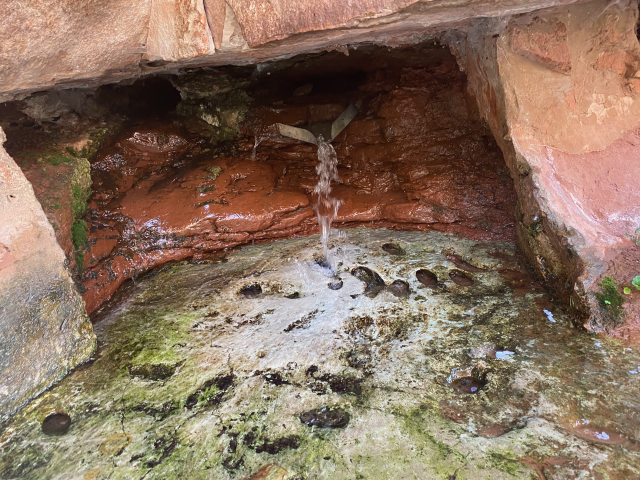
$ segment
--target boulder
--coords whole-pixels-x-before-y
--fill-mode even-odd
[[[28,181],[20,169],[1,146],[6,140],[4,133],[0,128],[0,421],[5,419],[28,401],[45,390],[80,363],[87,360],[95,350],[96,340],[81,297],[65,266],[65,255],[58,244],[53,230]]]

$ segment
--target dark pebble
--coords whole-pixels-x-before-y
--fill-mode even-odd
[[[475,273],[484,272],[486,269],[479,268],[474,266],[463,260],[457,255],[450,255],[452,254],[446,256],[447,260],[451,261],[453,263],[459,268],[467,272]]]
[[[299,418],[301,422],[310,427],[325,428],[342,428],[346,427],[350,419],[350,414],[341,409],[336,407],[322,407],[322,408],[311,410],[301,414]]]
[[[454,283],[461,286],[469,286],[474,283],[473,279],[468,276],[467,274],[460,270],[452,270],[449,274],[449,276]]]
[[[410,295],[411,291],[409,285],[406,281],[400,280],[396,280],[388,286],[388,290],[394,295],[401,298],[406,298]]]
[[[430,287],[434,287],[438,286],[438,279],[436,275],[432,272],[425,269],[421,269],[416,272],[416,277],[419,282],[426,286]]]
[[[339,278],[335,279],[332,280],[332,281],[328,283],[328,288],[332,290],[338,290],[342,288],[343,286],[343,281]]]
[[[51,435],[61,435],[65,434],[68,430],[71,424],[71,418],[67,414],[61,413],[56,413],[50,415],[45,418],[42,424],[42,430],[44,434]]]
[[[389,254],[398,256],[405,255],[405,251],[400,247],[394,244],[390,243],[385,243],[387,244],[382,245],[382,249]]]
[[[380,291],[384,289],[386,285],[383,279],[377,273],[366,267],[358,266],[351,271],[352,275],[366,284],[364,294],[370,298],[374,298]]]
[[[251,298],[259,296],[262,292],[262,287],[258,284],[249,284],[251,285],[246,285],[241,288],[240,290],[240,294],[244,295],[246,297]]]

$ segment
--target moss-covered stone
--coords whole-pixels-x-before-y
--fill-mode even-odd
[[[210,143],[215,144],[235,139],[241,133],[241,129],[252,100],[245,90],[249,85],[247,81],[242,79],[236,79],[228,75],[211,75],[205,72],[192,72],[180,76],[174,79],[175,85],[181,91],[182,101],[177,108],[177,113],[184,118],[187,128],[196,129],[201,133],[206,132]]]
[[[599,432],[630,437],[638,426],[631,406],[635,404],[634,376],[627,372],[640,364],[640,352],[635,348],[620,355],[619,343],[604,338],[596,348],[590,335],[572,329],[567,317],[554,309],[556,323],[550,323],[536,302],[546,301],[542,292],[516,296],[498,272],[504,264],[488,252],[514,253],[514,246],[506,243],[478,243],[443,234],[357,229],[334,241],[342,256],[344,271],[365,263],[384,280],[405,278],[414,293],[401,299],[384,290],[374,298],[362,296],[362,281],[345,274],[343,290],[331,291],[314,265],[321,248],[317,237],[275,242],[231,252],[221,264],[174,264],[130,285],[121,292],[119,304],[105,310],[95,327],[102,346],[93,364],[79,369],[12,418],[0,435],[0,473],[36,478],[61,477],[97,471],[112,478],[244,479],[275,462],[295,478],[406,478],[409,471],[423,478],[492,479],[536,478],[532,462],[563,457],[563,462],[548,461],[560,479],[603,471],[640,474],[640,461],[626,450],[575,430],[576,419],[588,419]],[[466,289],[457,289],[446,273],[453,268],[441,251],[450,246],[474,263],[486,267]],[[447,380],[453,370],[476,368],[486,373],[486,385],[475,395],[460,394]],[[67,413],[72,419],[71,429],[54,442],[42,442],[40,423],[51,411]],[[324,406],[345,415],[336,428],[301,421],[307,412],[320,412]],[[420,284],[414,272],[425,267],[446,281],[438,291]],[[489,344],[515,353],[504,359],[469,355],[471,349]],[[100,445],[126,433],[132,441],[113,455],[100,454]],[[258,282],[265,293],[251,298],[237,295],[243,286]],[[393,242],[403,244],[404,256],[390,256],[381,246]],[[594,394],[593,368],[598,368],[597,385],[599,396]],[[298,298],[286,298],[289,291],[299,292]],[[299,328],[286,328],[302,318]],[[393,327],[403,324],[401,336]],[[615,364],[606,360],[616,354]]]
[[[607,276],[599,284],[601,291],[596,295],[605,323],[609,323],[615,325],[619,323],[623,320],[623,307],[624,299],[618,290],[617,282],[611,277]]]

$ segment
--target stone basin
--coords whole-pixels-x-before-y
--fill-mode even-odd
[[[568,317],[526,272],[511,242],[476,241],[440,232],[401,232],[363,227],[335,232],[329,244],[337,259],[343,288],[332,291],[316,261],[322,250],[317,235],[234,249],[223,257],[171,264],[127,284],[93,317],[99,348],[94,357],[4,423],[0,439],[0,478],[130,479],[359,478],[463,478],[476,479],[543,478],[632,478],[640,474],[637,383],[640,379],[640,351],[610,337],[596,337],[573,327]],[[360,265],[377,273],[387,286],[399,279],[409,283],[409,297],[397,297],[385,288],[374,297],[363,295],[366,284],[349,273]],[[461,377],[465,369],[481,371],[485,382],[476,393],[463,393],[446,379]],[[43,434],[42,422],[53,414],[69,415],[72,423],[65,434]],[[448,275],[463,263],[475,272],[466,272],[473,285],[457,285]],[[438,288],[425,286],[415,277],[418,270],[430,270],[441,284]],[[262,290],[253,296],[242,295],[243,286],[258,284]],[[517,282],[499,272],[521,272]]]

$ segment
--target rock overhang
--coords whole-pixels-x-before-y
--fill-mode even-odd
[[[2,19],[3,45],[0,51],[0,100],[7,101],[36,91],[54,88],[91,87],[155,73],[174,72],[179,68],[236,64],[253,64],[302,54],[334,49],[346,50],[348,46],[369,43],[391,46],[418,42],[448,30],[467,27],[478,19],[486,17],[507,17],[554,6],[572,4],[577,0],[551,0],[496,2],[484,0],[465,0],[461,2],[401,0],[387,2],[367,0],[346,4],[337,0],[322,0],[299,3],[282,0],[275,2],[248,0],[174,0],[131,2],[114,0],[98,5],[77,5],[75,0],[49,1],[27,6],[13,0],[5,7],[9,14]]]

